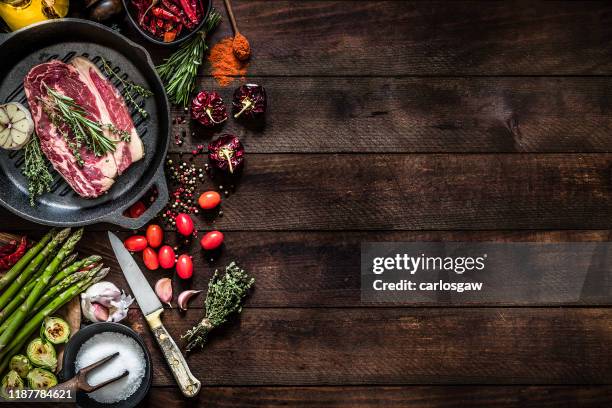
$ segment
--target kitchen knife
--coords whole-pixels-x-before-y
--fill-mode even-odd
[[[187,397],[193,397],[198,394],[201,387],[201,382],[193,376],[181,352],[161,322],[160,316],[163,310],[163,306],[146,279],[130,253],[125,248],[123,243],[113,232],[108,232],[109,240],[126,279],[153,333],[155,338],[159,345],[174,377],[182,392]]]

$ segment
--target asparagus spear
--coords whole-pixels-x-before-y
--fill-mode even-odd
[[[5,350],[10,340],[15,334],[25,319],[28,315],[44,289],[48,284],[51,278],[65,258],[71,253],[75,246],[82,236],[83,231],[82,227],[69,237],[53,260],[38,279],[36,284],[24,302],[10,317],[9,323],[5,330],[0,335],[0,353]],[[71,230],[67,229],[68,233]]]
[[[46,305],[29,320],[16,334],[8,346],[3,349],[0,353],[0,373],[4,372],[12,355],[18,352],[25,344],[29,338],[36,330],[40,329],[43,319],[54,313],[60,308],[71,300],[75,296],[82,292],[95,283],[103,279],[107,274],[110,268],[105,268],[98,271],[93,270],[86,272],[88,276],[84,279],[74,284]]]
[[[12,282],[31,261],[47,244],[56,234],[56,230],[53,229],[43,237],[40,241],[24,254],[24,255],[4,276],[0,278],[0,291],[2,290]]]
[[[0,312],[0,332],[1,334],[6,327],[6,323],[5,321],[23,302],[34,287],[36,283],[36,279],[46,267],[46,266],[39,268],[39,270],[23,289],[18,292],[8,305],[5,306]],[[102,259],[99,255],[94,255],[69,265],[61,270],[53,279],[49,285],[54,285],[64,278],[77,271],[91,266]],[[74,258],[73,254],[66,259]],[[63,261],[63,265],[67,264]]]
[[[48,244],[36,256],[23,271],[11,284],[1,296],[0,294],[0,308],[6,306],[22,287],[38,269],[38,268],[45,260],[48,255],[60,244],[67,238],[70,232],[70,229],[64,229],[54,236]]]
[[[76,262],[60,271],[56,276],[54,276],[49,285],[54,285],[69,275],[77,271],[84,269],[89,268],[100,261],[102,257],[98,255],[93,255]]]
[[[76,253],[73,253],[64,260],[60,266],[59,269],[62,270],[73,264],[77,259],[78,257],[78,252],[74,252]]]
[[[43,306],[48,302],[56,295],[61,292],[65,290],[73,284],[83,279],[89,275],[86,271],[69,275],[55,285],[50,287],[46,292],[38,301],[31,310],[30,315],[34,314]],[[98,272],[104,265],[100,264],[96,266],[90,271]]]

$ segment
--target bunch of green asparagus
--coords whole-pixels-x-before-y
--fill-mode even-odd
[[[4,372],[11,357],[22,349],[32,335],[40,329],[43,320],[93,284],[104,278],[108,272],[108,268],[102,268],[101,257],[95,255],[79,260],[77,254],[73,253],[75,246],[82,236],[84,230],[80,229],[73,233],[69,228],[60,231],[52,230],[27,252],[0,280],[0,373]]]

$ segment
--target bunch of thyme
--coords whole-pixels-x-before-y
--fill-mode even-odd
[[[237,266],[235,262],[231,262],[225,269],[225,274],[220,277],[217,269],[209,283],[208,291],[205,302],[205,316],[198,324],[184,334],[181,338],[186,340],[187,343],[185,348],[187,353],[197,347],[203,347],[207,342],[209,332],[227,321],[229,316],[234,313],[240,313],[242,309],[242,302],[255,280],[249,276],[246,272]]]
[[[147,111],[135,100],[138,95],[145,99],[146,99],[152,96],[153,92],[139,85],[120,77],[112,68],[108,62],[102,57],[102,68],[109,76],[115,78],[123,86],[124,96],[128,103],[133,106],[142,117],[147,118],[149,115]]]
[[[114,134],[120,136],[121,140],[126,142],[130,140],[130,134],[126,131],[118,129],[112,124],[102,124],[89,119],[86,111],[71,98],[52,89],[47,86],[47,98],[40,98],[43,105],[43,109],[50,118],[53,124],[60,130],[64,124],[71,130],[74,136],[74,141],[66,132],[62,132],[66,140],[68,145],[80,166],[83,166],[84,162],[80,154],[80,147],[85,146],[99,158],[107,153],[115,151],[117,141],[111,139],[104,134],[104,127]]]
[[[33,135],[31,139],[25,147],[25,163],[22,171],[28,182],[28,189],[31,207],[35,205],[35,199],[39,196],[50,191],[53,180],[53,178],[50,172],[48,163],[41,150],[37,136]]]
[[[208,48],[205,42],[207,34],[214,30],[221,20],[221,16],[214,8],[210,13],[204,25],[204,28],[190,39],[181,45],[181,47],[160,65],[155,68],[163,82],[168,97],[171,103],[185,107],[188,105],[190,96],[195,86],[195,81],[198,69],[201,64],[205,53]]]

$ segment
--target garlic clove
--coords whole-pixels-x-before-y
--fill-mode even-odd
[[[177,302],[181,310],[187,310],[188,303],[191,298],[201,292],[203,291],[201,290],[188,290],[181,292],[179,296],[178,297]]]
[[[109,321],[109,310],[105,307],[102,305],[98,303],[92,303],[93,316],[94,316],[97,322],[104,322]]]
[[[172,293],[172,283],[170,278],[162,278],[157,281],[155,285],[155,292],[161,301],[167,304],[171,307]]]

